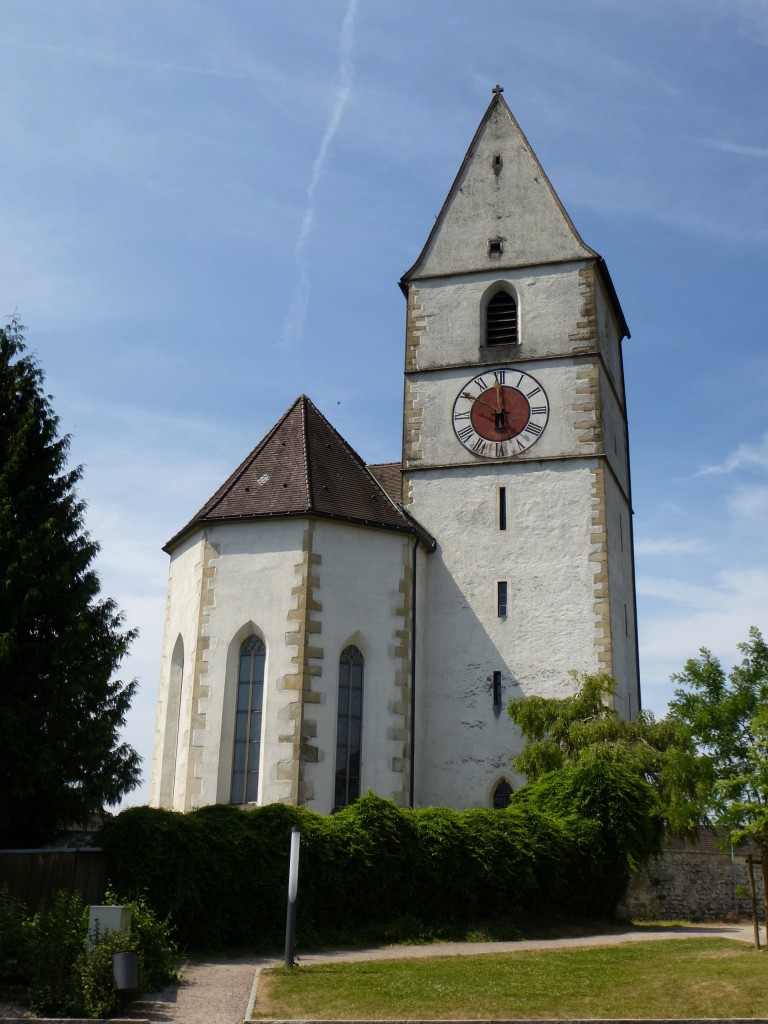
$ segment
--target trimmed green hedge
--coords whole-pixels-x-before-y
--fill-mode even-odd
[[[297,933],[304,946],[355,933],[400,936],[407,921],[411,932],[504,919],[508,921],[593,918],[611,914],[631,869],[659,849],[662,827],[651,788],[616,764],[565,767],[518,791],[507,810],[401,809],[371,793],[332,817],[278,804],[246,810],[226,805],[214,805],[186,814],[144,807],[127,810],[106,824],[99,839],[107,853],[110,885],[124,897],[142,893],[159,914],[171,917],[181,941],[194,948],[217,950],[239,946],[262,948],[279,945],[284,930],[290,829],[296,823],[302,831]]]

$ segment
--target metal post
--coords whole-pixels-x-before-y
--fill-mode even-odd
[[[291,831],[287,911],[286,922],[286,933],[284,963],[287,968],[292,968],[294,964],[294,956],[296,913],[299,862],[300,830],[298,826],[293,826]]]
[[[752,914],[754,930],[754,941],[755,947],[758,951],[760,947],[759,927],[757,911],[756,889],[755,885],[753,856],[750,853],[747,858],[751,894]]]

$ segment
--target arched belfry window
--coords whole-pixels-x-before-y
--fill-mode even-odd
[[[501,779],[496,786],[493,793],[493,809],[504,809],[508,806],[513,790],[509,782],[505,779]]]
[[[236,804],[256,802],[258,798],[259,767],[266,649],[262,640],[257,635],[252,635],[240,646],[239,661],[231,797],[231,802]]]
[[[342,651],[339,663],[339,675],[334,806],[338,808],[347,806],[360,796],[360,781],[364,658],[357,646],[349,645]]]
[[[486,345],[491,346],[505,344],[516,344],[518,340],[518,316],[517,303],[514,296],[507,291],[501,290],[493,295],[486,307],[485,341]]]

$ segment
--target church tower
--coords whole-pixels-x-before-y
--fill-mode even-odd
[[[574,690],[571,672],[608,673],[617,678],[616,710],[629,719],[639,710],[639,695],[628,447],[621,342],[629,333],[604,261],[580,237],[497,87],[421,255],[400,282],[407,299],[403,457],[403,506],[437,542],[437,551],[421,558],[414,703],[416,803],[488,807],[524,780],[510,776],[509,758],[519,746],[505,711],[509,698],[534,694],[561,698]]]

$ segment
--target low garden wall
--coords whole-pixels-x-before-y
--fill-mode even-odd
[[[631,877],[627,892],[619,911],[622,917],[667,920],[681,919],[704,920],[738,918],[751,918],[752,912],[747,854],[759,859],[758,848],[745,845],[734,848],[721,846],[722,838],[715,833],[704,833],[697,843],[667,839],[662,855],[652,860]],[[762,919],[763,884],[760,864],[755,864],[754,871],[759,913]]]

